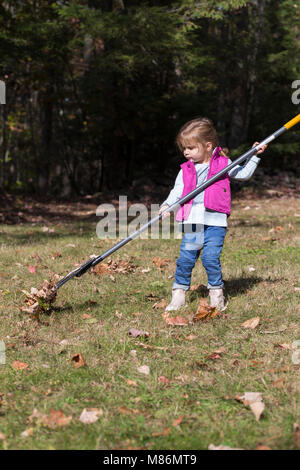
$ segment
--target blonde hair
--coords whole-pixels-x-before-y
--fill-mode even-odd
[[[191,143],[197,143],[204,144],[207,142],[212,142],[214,148],[219,146],[219,140],[215,129],[213,123],[209,118],[204,117],[200,117],[192,120],[183,125],[179,131],[176,138],[176,143],[181,152],[183,148]]]

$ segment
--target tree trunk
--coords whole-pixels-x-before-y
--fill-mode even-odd
[[[226,120],[226,109],[225,94],[224,77],[226,77],[226,66],[225,62],[221,60],[218,68],[220,76],[219,85],[217,107],[217,123],[216,128],[218,129],[218,133],[220,140],[221,145],[227,144],[226,139],[226,128],[225,124]],[[228,43],[228,25],[222,22],[221,29],[221,45]]]
[[[3,189],[5,188],[6,174],[6,155],[7,145],[6,126],[7,116],[6,105],[1,105],[2,109],[1,108],[2,120],[2,168],[1,181],[1,185]]]
[[[252,52],[249,56],[249,61],[248,81],[247,85],[248,95],[248,100],[246,108],[245,117],[244,131],[242,136],[242,140],[245,141],[247,138],[251,115],[253,108],[255,92],[255,86],[257,79],[257,58],[259,47],[261,43],[263,35],[264,27],[264,13],[266,4],[266,0],[255,0],[254,2],[256,6],[258,14],[254,21],[252,21],[253,34],[254,38]]]
[[[253,10],[245,9],[245,14],[242,21],[242,25],[243,29],[247,29],[252,38],[251,45],[246,61],[240,62],[241,68],[241,78],[233,93],[234,105],[233,105],[229,139],[229,147],[236,148],[247,139],[248,131],[252,109],[255,91],[255,85],[257,77],[257,73],[256,69],[258,49],[261,42],[263,29],[263,16],[265,8],[266,0],[253,0]]]
[[[38,190],[42,193],[47,192],[49,184],[49,179],[50,171],[52,160],[52,141],[53,107],[52,99],[53,91],[53,84],[49,81],[46,86],[46,92],[43,96],[41,106],[41,125],[42,129],[41,134],[41,149],[39,153],[38,170]]]

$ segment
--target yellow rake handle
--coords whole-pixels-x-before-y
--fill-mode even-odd
[[[298,114],[298,115],[289,121],[283,126],[287,129],[289,129],[295,125],[300,122],[300,114]]]

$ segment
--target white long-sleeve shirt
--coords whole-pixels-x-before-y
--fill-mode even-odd
[[[204,207],[204,191],[203,191],[193,199],[192,207],[188,219],[181,223],[210,225],[215,226],[227,226],[227,214],[210,210]],[[228,174],[231,179],[239,181],[246,181],[250,179],[255,171],[260,160],[257,156],[252,156],[242,165],[238,165],[229,171]],[[181,197],[184,187],[182,170],[180,170],[175,181],[174,186],[169,195],[162,205],[166,205],[170,206],[178,201]],[[199,186],[206,181],[209,169],[209,163],[201,164],[196,162],[195,167],[197,175],[197,186]],[[233,162],[228,158],[228,165]]]

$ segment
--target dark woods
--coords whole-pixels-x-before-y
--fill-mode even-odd
[[[108,0],[47,1],[43,0],[9,0],[1,2],[0,79],[6,83],[6,105],[1,105],[1,128],[0,183],[3,191],[24,191],[61,196],[92,194],[106,190],[134,187],[140,181],[150,180],[157,184],[165,184],[165,180],[177,173],[178,164],[182,159],[175,148],[174,141],[177,130],[185,121],[201,114],[210,117],[215,123],[222,145],[228,147],[233,158],[255,142],[265,137],[299,112],[299,105],[292,102],[292,94],[299,98],[291,84],[300,77],[300,0],[219,1],[205,0],[160,1]],[[295,129],[270,146],[265,158],[264,168],[295,171],[298,166],[296,161],[300,151],[299,130]]]

